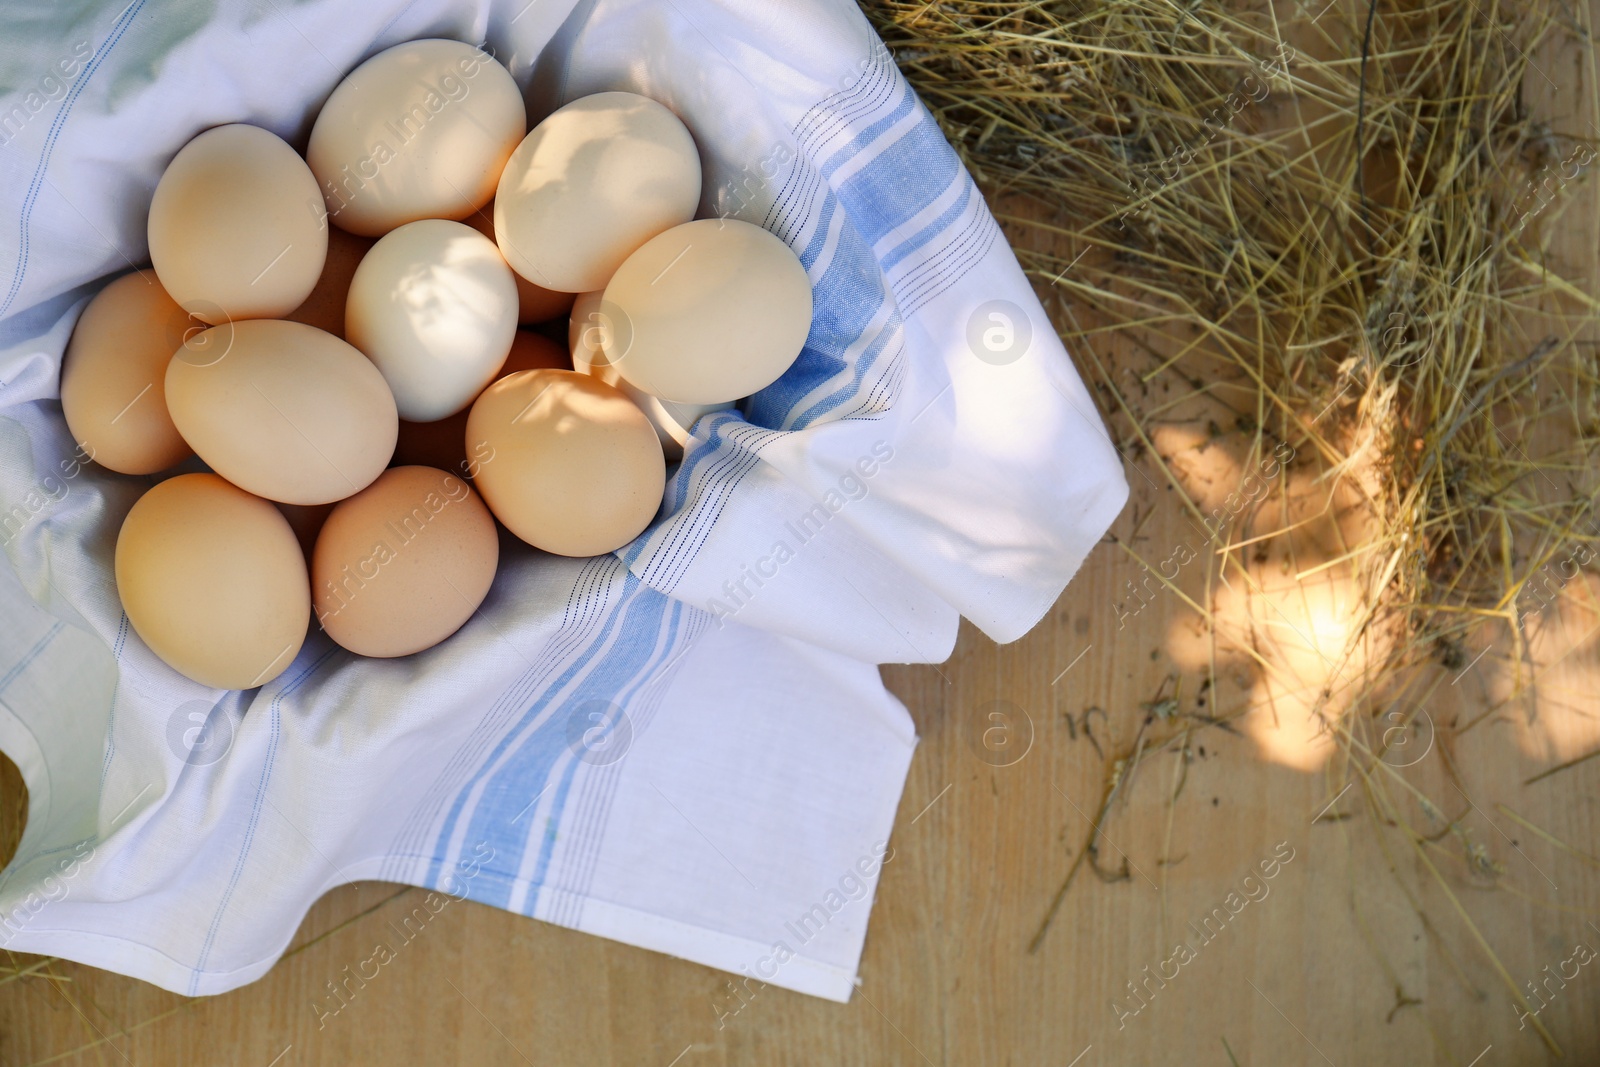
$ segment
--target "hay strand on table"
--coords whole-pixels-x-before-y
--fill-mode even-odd
[[[1600,435],[1594,350],[1573,337],[1598,304],[1546,256],[1546,237],[1596,157],[1587,139],[1555,133],[1532,118],[1524,99],[1543,73],[1531,58],[1554,33],[1587,34],[1548,0],[1392,6],[1357,0],[1244,7],[1207,0],[868,0],[863,7],[984,191],[1093,389],[1124,456],[1176,490],[1181,508],[1203,522],[1201,507],[1152,440],[1163,411],[1202,396],[1249,438],[1247,465],[1287,441],[1358,520],[1361,537],[1328,560],[1293,570],[1298,581],[1337,567],[1351,574],[1360,595],[1328,686],[1313,706],[1342,748],[1331,790],[1357,781],[1375,819],[1401,827],[1456,909],[1461,907],[1432,860],[1444,844],[1408,823],[1402,799],[1436,815],[1438,806],[1388,770],[1370,716],[1442,670],[1459,670],[1494,627],[1511,642],[1516,695],[1533,694],[1524,620],[1546,604],[1548,565],[1597,541],[1593,462]],[[1210,598],[1217,573],[1256,583],[1240,558],[1244,546],[1230,531],[1199,600],[1156,573],[1220,637]],[[1114,331],[1150,355],[1146,367],[1107,366],[1095,346]],[[1454,822],[1464,866],[1492,874],[1480,847]],[[1522,996],[1464,911],[1459,915],[1519,1001]],[[1263,672],[1274,668],[1248,634],[1231,634]],[[1192,718],[1169,725],[1168,742],[1187,747]],[[1153,383],[1179,396],[1154,406]]]

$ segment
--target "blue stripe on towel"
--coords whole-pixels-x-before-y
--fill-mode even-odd
[[[837,190],[850,221],[870,245],[886,234],[905,223],[931,204],[961,176],[959,161],[933,119],[924,111],[920,120],[901,137],[883,150],[874,162],[851,176]]]
[[[622,592],[589,646],[540,694],[463,783],[437,837],[426,881],[437,886],[457,828],[465,821],[464,851],[483,843],[494,849],[493,869],[514,875],[527,826],[512,826],[511,821],[546,784],[556,760],[567,745],[567,711],[590,699],[613,701],[635,676],[641,673],[656,646],[667,598],[624,570]],[[486,874],[472,882],[472,898],[504,906],[503,893],[483,888],[495,880]],[[466,811],[467,800],[480,782],[485,785],[473,811]],[[558,821],[564,796],[558,793],[552,805],[551,820]],[[578,687],[571,695],[562,696],[575,681]],[[505,758],[505,765],[491,774],[491,768]]]
[[[819,168],[824,177],[830,177],[840,168],[856,158],[878,138],[911,113],[917,104],[917,96],[906,87],[900,103],[885,116],[865,126],[844,146],[833,153]]]
[[[881,262],[882,269],[888,271],[947,230],[967,209],[976,189],[970,182],[965,182],[959,198],[937,218],[914,235],[887,252]]]
[[[539,851],[534,869],[529,878],[531,889],[521,910],[528,915],[536,914],[540,890],[545,884],[554,847],[558,837],[559,813],[564,809],[566,798],[581,764],[580,760],[574,759],[567,764],[557,795],[557,802],[546,822],[544,832],[538,835]],[[610,699],[619,707],[629,707],[633,699],[674,649],[684,605],[656,593],[653,599],[659,601],[662,608],[669,608],[667,633],[660,649],[616,697],[592,696],[579,693],[566,702],[566,706],[576,709],[589,699]],[[522,854],[508,858],[506,865],[512,872],[521,868]],[[630,721],[630,730],[638,730],[641,725]],[[597,848],[597,838],[588,845]],[[558,720],[567,717],[558,713]],[[612,721],[611,732],[616,729]]]
[[[619,702],[630,684],[645,675],[655,656],[669,599],[627,574],[627,592],[612,617],[620,618],[615,640],[572,691],[562,696],[550,715],[509,752],[505,763],[489,778],[462,842],[468,850],[483,840],[495,851],[482,877],[473,881],[469,895],[481,902],[507,908],[516,873],[520,868],[535,812],[530,809],[515,826],[510,821],[529,804],[528,783],[549,784],[553,770],[564,753],[570,753],[569,718],[590,701]],[[540,835],[538,864],[530,879],[534,885],[542,884],[556,831],[579,760],[571,754],[556,789],[544,833]],[[532,721],[555,695],[547,692],[532,705],[524,721]]]
[[[586,869],[604,833],[567,825],[592,802],[574,803],[616,777],[608,774],[577,775],[578,761],[569,759],[559,772],[572,711],[595,699],[627,706],[687,644],[679,624],[684,609],[657,589],[671,590],[698,553],[741,482],[758,465],[761,448],[784,430],[831,419],[878,416],[891,405],[904,373],[903,316],[885,277],[892,268],[920,294],[950,285],[975,263],[980,234],[971,231],[975,189],[935,122],[897,73],[889,70],[844,96],[811,108],[795,129],[801,153],[765,223],[792,246],[813,278],[815,317],[804,351],[782,379],[746,402],[744,414],[729,411],[701,419],[666,492],[667,510],[642,536],[618,552],[624,587],[589,641],[462,778],[436,832],[425,883],[451,889],[446,863],[459,832],[464,859],[487,843],[494,855],[464,888],[470,898],[506,908],[512,900],[528,847],[536,849],[521,910],[534,915],[561,835],[576,834],[566,861]],[[907,227],[943,198],[950,204],[877,260],[872,250],[878,241]],[[550,789],[544,827],[529,827],[529,800]],[[851,171],[834,185],[829,179],[847,168]],[[885,139],[899,123],[904,131]]]

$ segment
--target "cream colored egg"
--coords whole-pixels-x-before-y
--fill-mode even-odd
[[[799,356],[809,332],[813,310],[812,293],[806,270],[785,243],[764,229],[736,219],[705,219],[681,225],[652,239],[626,260],[606,287],[600,312],[611,330],[606,345],[609,361],[629,383],[648,394],[682,404],[720,404],[748,396],[777,380]]]
[[[309,628],[311,600],[305,559],[290,525],[272,504],[238,488],[215,474],[199,473],[172,477],[154,486],[135,503],[123,523],[115,546],[114,569],[118,594],[133,629],[158,657],[183,675],[201,684],[223,689],[249,689],[272,681],[294,660]]]
[[[692,218],[701,196],[701,168],[696,147],[688,129],[669,109],[651,99],[626,92],[606,92],[574,100],[539,123],[517,147],[501,175],[495,201],[494,225],[498,244],[516,273],[546,289],[577,293],[600,289],[627,256],[656,234]]]
[[[575,294],[545,289],[514,273],[519,302],[519,325],[532,325],[546,322],[568,315],[573,305]],[[496,240],[493,221],[493,202],[463,220],[492,241]]]
[[[187,144],[168,165],[154,192],[148,219],[149,256],[163,286],[178,304],[207,323],[218,324],[232,320],[281,317],[295,310],[312,291],[323,268],[328,241],[315,177],[293,149],[270,132],[250,125],[232,124],[206,130]]]
[[[628,543],[646,528],[660,506],[665,482],[665,462],[654,431],[639,409],[618,391],[586,375],[560,370],[531,370],[510,375],[495,382],[475,401],[467,425],[468,448],[487,447],[492,458],[481,465],[474,481],[491,510],[512,533],[536,547],[559,555],[584,556],[608,553]]]
[[[212,470],[255,495],[290,504],[318,504],[343,499],[367,487],[384,469],[395,447],[398,421],[394,400],[378,369],[358,351],[334,336],[298,322],[254,320],[214,327],[194,336],[171,358],[165,379],[168,406],[177,429]]]
[[[611,322],[600,310],[603,294],[602,290],[580,295],[574,305],[568,333],[573,369],[595,377],[619,390],[638,406],[656,431],[667,460],[673,462],[681,459],[694,424],[702,415],[735,407],[732,402],[716,404],[683,404],[662,400],[638,389],[622,378],[606,359],[603,340],[611,333]]]
[[[403,224],[425,218],[463,219],[492,199],[501,170],[526,131],[526,114],[520,91],[506,69],[480,48],[453,40],[425,39],[398,45],[373,56],[349,74],[326,101],[313,127],[306,156],[318,184],[333,224],[355,234],[378,237]]]
[[[382,657],[405,656],[433,646],[451,635],[472,615],[489,591],[498,563],[498,535],[488,509],[461,477],[423,465],[388,469],[365,490],[337,505],[322,527],[313,556],[312,586],[316,616],[328,635],[345,648],[362,655]]]
[[[402,419],[420,422],[439,420],[467,407],[504,364],[517,329],[518,301],[513,275],[494,243],[461,222],[425,220],[401,226],[378,241],[358,266],[346,301],[346,338],[371,359],[389,384]]]
[[[194,321],[163,289],[151,271],[137,271],[109,283],[91,300],[77,322],[64,357],[61,380],[61,401],[68,428],[87,456],[111,470],[129,474],[151,474],[173,466],[192,453],[168,415],[164,381],[167,365]]]

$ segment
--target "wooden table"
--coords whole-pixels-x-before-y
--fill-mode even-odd
[[[1575,585],[1540,654],[1549,663],[1537,706],[1512,698],[1503,648],[1441,678],[1423,706],[1432,727],[1382,773],[1428,792],[1457,827],[1428,865],[1393,829],[1382,825],[1306,721],[1304,696],[1272,686],[1245,662],[1230,659],[1209,691],[1192,609],[1170,593],[1120,621],[1112,606],[1140,568],[1120,543],[1099,546],[1047,618],[1022,641],[1000,648],[967,626],[949,663],[884,669],[887,684],[908,704],[922,735],[875,903],[858,995],[845,1007],[768,987],[732,1014],[725,974],[469,903],[451,905],[337,1015],[324,1016],[328,984],[369,954],[385,920],[414,904],[419,891],[368,882],[331,891],[305,917],[294,951],[259,982],[223,996],[194,1001],[81,965],[12,957],[25,976],[0,974],[0,1064],[238,1063],[244,1065],[514,1063],[695,1067],[802,1064],[1070,1067],[1163,1063],[1501,1066],[1550,1062],[1545,1044],[1520,1021],[1506,982],[1536,984],[1546,1004],[1537,1017],[1574,1063],[1600,1063],[1600,959],[1575,964],[1574,946],[1600,950],[1600,760],[1524,784],[1538,773],[1600,747],[1600,678],[1594,589]],[[1151,560],[1190,534],[1153,465],[1129,467],[1134,498],[1112,533]],[[1310,629],[1340,610],[1336,568],[1279,605]],[[1596,198],[1591,190],[1563,221],[1562,245],[1595,276]],[[1131,756],[1098,837],[1035,950],[1029,947],[1082,851],[1119,757]],[[1229,455],[1230,440],[1204,440],[1177,425],[1156,443],[1179,467]],[[1574,45],[1561,65],[1575,84],[1545,93],[1552,114],[1572,121],[1589,89]],[[1138,748],[1180,722],[1192,727],[1186,749]],[[1115,337],[1096,350],[1110,362],[1148,358]],[[1277,549],[1251,564],[1266,580],[1286,567]],[[1205,595],[1198,567],[1178,581],[1188,596]],[[1245,712],[1227,728],[1201,725],[1199,716]],[[1483,947],[1492,946],[1507,971],[1498,975]]]
[[[481,1064],[713,1064],[1098,1065],[1185,1062],[1238,1064],[1374,1065],[1546,1063],[1547,1055],[1442,894],[1398,844],[1400,881],[1390,871],[1354,789],[1334,801],[1321,776],[1262,757],[1278,736],[1262,707],[1234,735],[1212,728],[1196,735],[1181,797],[1167,810],[1179,756],[1147,760],[1107,825],[1098,863],[1130,874],[1108,882],[1081,869],[1037,952],[1027,948],[1088,830],[1105,765],[1080,724],[1089,705],[1108,711],[1089,720],[1102,747],[1128,741],[1168,673],[1196,679],[1163,651],[1175,604],[1119,635],[1108,602],[1129,568],[1112,545],[1100,548],[1048,618],[1022,642],[1000,648],[968,629],[946,665],[886,668],[887,681],[912,710],[922,736],[875,904],[858,997],[845,1007],[768,987],[731,1016],[724,974],[469,903],[451,905],[338,1015],[322,1019],[328,983],[369,954],[382,926],[418,895],[380,882],[343,887],[320,899],[302,925],[298,950],[253,986],[195,1001],[80,965],[57,963],[0,987],[0,1063]],[[1525,787],[1520,783],[1595,736],[1592,697],[1582,727],[1554,725],[1594,691],[1593,648],[1548,685],[1540,723],[1530,727],[1516,708],[1452,744],[1482,809],[1466,820],[1516,891],[1572,910],[1555,914],[1506,889],[1451,873],[1449,883],[1520,984],[1560,968],[1578,942],[1599,949],[1600,879],[1593,868],[1521,828],[1490,804],[1500,802],[1578,848],[1600,841],[1600,760]],[[1540,1015],[1574,1063],[1600,1063],[1600,959],[1582,968]],[[1032,722],[1032,747],[1011,766],[985,761],[982,709],[998,699],[1016,704]],[[1461,702],[1436,706],[1434,722],[1479,706],[1496,684],[1492,653],[1460,682]],[[1417,892],[1432,931],[1407,902],[1400,882]],[[1196,950],[1185,963],[1171,953],[1180,938]],[[1261,879],[1260,863],[1277,859],[1276,878]]]

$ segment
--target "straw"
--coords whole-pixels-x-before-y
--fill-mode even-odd
[[[987,197],[1096,397],[1134,479],[1149,479],[1195,528],[1207,531],[1204,494],[1161,437],[1174,426],[1204,427],[1198,450],[1233,442],[1243,469],[1292,447],[1289,470],[1230,527],[1203,541],[1203,587],[1165,577],[1125,534],[1116,544],[1201,621],[1210,661],[1195,695],[1162,689],[1127,714],[1138,730],[1118,745],[1114,713],[1092,743],[1107,741],[1100,807],[1029,947],[1038,949],[1085,859],[1103,880],[1124,875],[1095,862],[1106,825],[1124,808],[1140,764],[1166,752],[1184,759],[1207,728],[1232,731],[1254,700],[1222,707],[1219,664],[1242,658],[1278,699],[1303,689],[1296,662],[1318,665],[1305,703],[1325,731],[1328,810],[1306,813],[1318,833],[1371,834],[1425,930],[1467,989],[1480,997],[1444,930],[1456,929],[1524,1006],[1521,993],[1453,889],[1450,878],[1520,894],[1468,828],[1470,770],[1440,760],[1437,799],[1384,760],[1391,746],[1376,717],[1398,710],[1406,723],[1481,654],[1511,671],[1513,701],[1538,714],[1537,681],[1553,664],[1534,664],[1527,634],[1571,599],[1571,589],[1550,589],[1549,571],[1597,547],[1595,457],[1600,444],[1600,378],[1593,346],[1574,337],[1600,302],[1550,260],[1545,245],[1592,168],[1592,139],[1551,131],[1524,103],[1548,79],[1531,58],[1559,35],[1578,38],[1597,84],[1586,9],[1540,0],[1379,5],[1371,0],[1310,0],[1250,10],[1209,0],[867,0],[863,8]],[[1341,636],[1295,648],[1319,585],[1336,579],[1353,591]],[[1431,917],[1389,846],[1397,831],[1450,909]],[[5,980],[64,982],[45,962],[15,962]],[[1229,613],[1216,605],[1230,588],[1272,609]],[[1502,807],[1520,825],[1582,858],[1593,859]],[[1532,783],[1581,765],[1593,752],[1544,771]],[[15,842],[22,812],[0,811]],[[1183,778],[1168,798],[1166,840]],[[1288,580],[1267,589],[1269,563]],[[1395,981],[1395,1011],[1411,1002]]]
[[[1384,761],[1389,742],[1373,718],[1397,707],[1408,725],[1450,679],[1492,648],[1513,673],[1513,698],[1537,709],[1527,627],[1571,594],[1551,587],[1548,571],[1596,548],[1594,457],[1600,438],[1594,349],[1574,337],[1599,305],[1545,255],[1548,236],[1594,163],[1592,138],[1554,133],[1524,103],[1547,78],[1531,58],[1559,33],[1590,43],[1567,9],[1545,2],[1391,5],[1343,0],[1251,9],[1203,0],[1111,0],[1049,3],[976,0],[868,0],[864,9],[985,194],[1097,398],[1123,457],[1204,529],[1202,496],[1156,441],[1171,426],[1207,426],[1206,441],[1236,439],[1246,470],[1283,445],[1294,448],[1293,472],[1209,547],[1203,591],[1168,577],[1125,538],[1113,538],[1146,577],[1199,617],[1212,650],[1204,687],[1215,695],[1219,656],[1243,656],[1282,693],[1298,684],[1270,630],[1299,630],[1292,619],[1228,617],[1213,600],[1225,584],[1271,605],[1259,560],[1282,556],[1292,575],[1284,603],[1334,577],[1352,589],[1349,624],[1335,646],[1309,642],[1326,667],[1309,703],[1336,754],[1327,766],[1330,798],[1355,781],[1374,834],[1398,827],[1516,1001],[1523,997],[1436,865],[1449,859],[1477,879],[1504,877],[1461,821],[1441,814],[1473,803],[1466,789],[1432,800]],[[1160,751],[1187,753],[1196,729],[1225,724],[1250,708],[1157,714],[1146,701],[1137,739],[1107,753],[1108,783]],[[1036,950],[1109,812],[1102,810],[1029,947]],[[1314,532],[1337,547],[1301,564]],[[1362,825],[1337,812],[1324,818],[1357,833]],[[1110,335],[1135,358],[1107,356]]]

